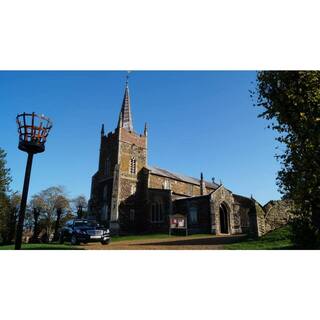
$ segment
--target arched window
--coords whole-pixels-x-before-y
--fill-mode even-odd
[[[130,209],[129,214],[129,218],[132,223],[135,219],[135,210],[134,209]]]
[[[130,173],[132,174],[136,174],[137,164],[136,160],[133,156],[133,158],[131,158],[130,163]]]
[[[155,222],[156,218],[156,203],[153,203],[151,209],[152,209],[151,212],[151,222]]]
[[[189,223],[192,224],[197,224],[198,222],[198,208],[194,206],[193,206],[189,208]]]
[[[108,158],[106,159],[105,168],[105,174],[106,176],[110,176],[111,174],[111,163],[110,158]]]
[[[109,186],[105,185],[103,191],[103,201],[107,201],[108,195],[108,187]]]
[[[155,202],[154,204],[153,202],[151,209],[151,222],[154,223],[162,223],[164,220],[164,216],[162,203]]]
[[[103,221],[107,221],[108,219],[109,212],[109,208],[107,204],[105,204],[102,208],[101,220]]]

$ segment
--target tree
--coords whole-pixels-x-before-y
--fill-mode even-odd
[[[9,235],[10,243],[15,237],[15,233],[20,206],[21,200],[21,194],[17,192],[14,192],[10,195],[9,200],[10,211],[9,226]]]
[[[9,224],[10,220],[9,213],[10,212],[9,207],[10,209],[9,197],[4,193],[0,192],[0,243],[5,244],[6,244],[10,243],[9,232]]]
[[[66,195],[64,188],[60,186],[55,186],[46,189],[42,191],[36,196],[41,198],[37,200],[42,202],[42,209],[40,215],[40,219],[39,224],[46,229],[46,233],[49,238],[53,230],[56,231],[59,226],[59,221],[60,223],[62,213],[69,210],[69,201]]]
[[[6,155],[5,151],[0,148],[0,242],[6,243],[10,243],[10,221],[11,223],[10,214],[10,200],[9,196],[11,179],[10,173],[10,169],[7,168]]]
[[[37,194],[35,195],[33,195],[29,205],[29,207],[32,212],[34,224],[33,229],[33,234],[31,240],[30,238],[30,242],[35,243],[39,242],[38,238],[39,236],[40,231],[39,224],[39,218],[41,213],[44,209],[46,206],[44,199],[39,195]]]
[[[72,202],[73,202],[77,212],[77,217],[80,219],[84,217],[84,210],[87,209],[88,205],[86,197],[83,195],[81,195],[72,200]]]
[[[10,184],[12,180],[10,173],[10,169],[9,169],[5,166],[7,165],[6,158],[7,154],[6,153],[3,149],[0,148],[0,193],[5,193],[7,194],[10,190]]]
[[[294,240],[297,246],[305,248],[314,248],[320,246],[320,71],[264,71],[257,74],[257,105],[265,110],[260,116],[271,121],[270,127],[279,133],[277,139],[285,148],[284,152],[275,156],[280,160],[282,167],[278,174],[277,182],[284,198],[288,198],[294,201],[296,217],[293,222]]]
[[[55,205],[56,213],[56,219],[54,232],[54,236],[53,240],[56,241],[58,240],[58,232],[60,225],[60,221],[64,210],[70,210],[69,200],[63,195],[59,195],[56,199]]]

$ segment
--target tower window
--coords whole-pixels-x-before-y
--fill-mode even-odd
[[[137,185],[133,184],[131,186],[131,195],[132,195],[136,193],[136,186]]]
[[[130,173],[132,174],[136,174],[137,164],[136,160],[135,158],[131,158],[130,163]]]

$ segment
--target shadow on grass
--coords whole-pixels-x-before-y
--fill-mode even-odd
[[[239,235],[237,236],[229,236],[221,237],[209,236],[205,238],[198,238],[192,239],[194,238],[186,239],[169,241],[153,242],[148,242],[140,244],[133,244],[136,246],[151,246],[149,245],[156,246],[195,246],[195,250],[197,246],[216,245],[224,245],[229,244],[236,243],[245,238],[248,238],[244,235]]]

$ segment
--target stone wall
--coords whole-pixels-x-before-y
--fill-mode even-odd
[[[132,195],[132,187],[137,188],[138,176],[142,169],[146,166],[147,162],[147,144],[146,137],[132,132],[128,132],[124,129],[120,128],[119,156],[120,176],[120,193],[119,197],[121,202],[126,199]],[[136,159],[136,173],[134,174],[130,172],[130,163],[132,158]]]
[[[250,223],[250,234],[253,234],[259,237],[264,235],[271,231],[284,226],[289,222],[292,216],[293,204],[291,201],[277,200],[279,201],[269,201],[266,205],[262,207],[257,201],[254,201],[254,208],[250,211],[249,215]]]
[[[251,226],[251,230],[254,235],[255,232],[258,237],[259,237],[265,234],[266,234],[265,217],[265,212],[264,210],[259,203],[255,201],[254,206],[254,210],[255,214],[250,215],[250,219],[252,227]],[[256,232],[253,231],[256,230]],[[255,225],[256,223],[256,227]]]
[[[199,196],[200,194],[200,185],[196,185],[189,183],[181,181],[171,179],[166,177],[155,175],[151,173],[150,172],[149,187],[152,188],[158,189],[162,189],[166,188],[166,184],[167,184],[167,188],[170,188],[174,193],[189,196]]]
[[[292,216],[293,203],[291,201],[287,201],[283,200],[284,201],[271,201],[266,204],[263,208],[265,213],[265,233],[267,233],[280,227],[282,227],[286,225],[289,221]]]
[[[256,228],[256,223],[250,219],[250,212],[253,211],[253,206],[254,202],[252,199],[242,196],[235,194],[233,194],[234,202],[234,213],[235,225],[241,233],[245,233],[246,234],[252,233],[252,223],[254,223],[255,227],[253,228]]]
[[[166,177],[161,176],[151,173],[150,174],[149,183],[149,187],[151,188],[162,189],[169,188],[171,189],[173,193],[181,195],[190,196],[199,196],[201,195],[200,184],[198,185],[183,181],[176,180]],[[205,194],[207,194],[212,191],[214,190],[206,187]]]
[[[102,178],[108,177],[113,175],[114,168],[118,161],[118,131],[114,132],[115,133],[110,132],[107,136],[102,136],[101,139],[100,153],[99,162],[99,173],[100,177],[104,177]],[[109,172],[106,171],[106,168],[107,158],[110,163],[109,168]]]

